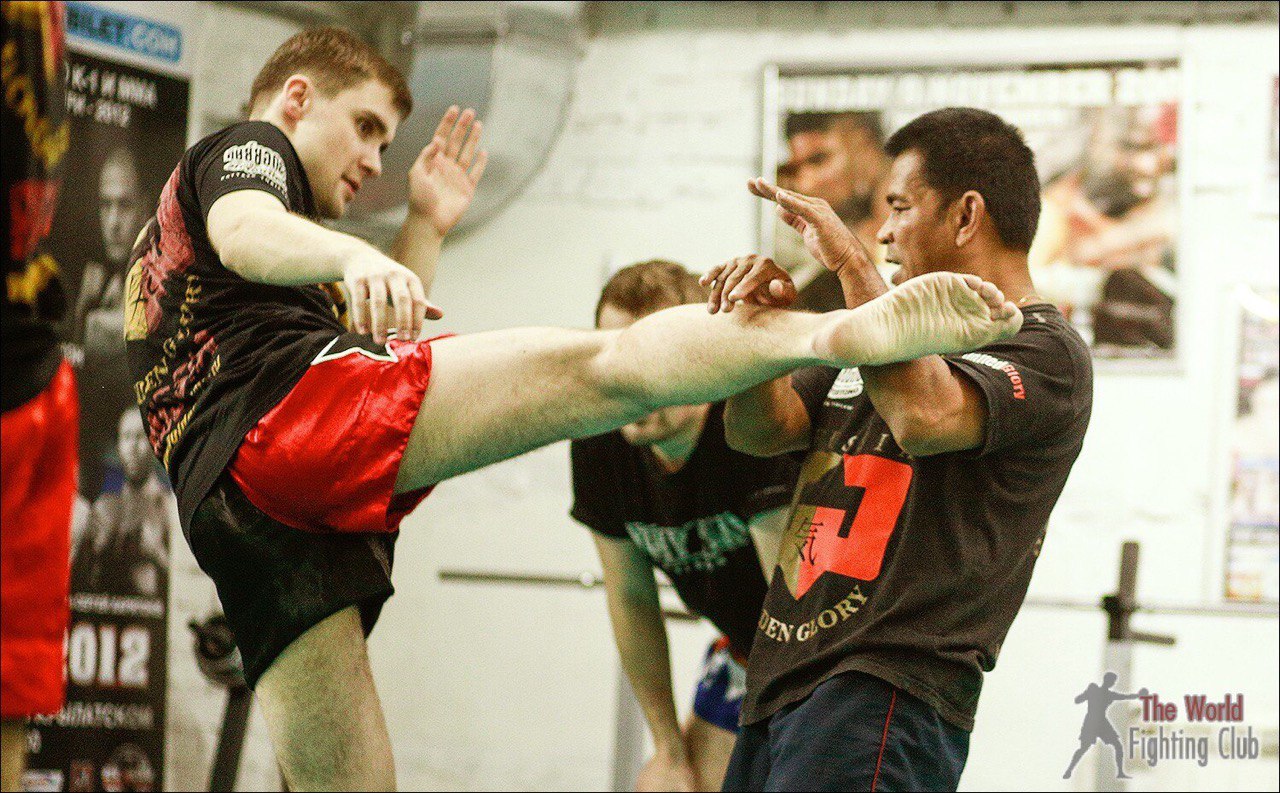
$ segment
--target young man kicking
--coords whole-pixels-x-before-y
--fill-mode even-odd
[[[442,239],[469,204],[485,162],[473,113],[450,111],[410,171],[409,214],[389,256],[314,221],[340,216],[363,182],[380,174],[380,156],[412,106],[403,78],[378,54],[345,31],[326,27],[297,34],[275,52],[254,82],[250,118],[197,142],[181,159],[136,250],[127,286],[126,336],[137,395],[153,447],[174,481],[182,523],[197,561],[214,579],[290,789],[389,789],[395,782],[389,739],[368,663],[365,639],[388,595],[394,533],[402,517],[442,480],[562,439],[597,434],[633,421],[663,406],[714,401],[802,366],[880,363],[978,347],[1015,332],[1022,319],[1015,307],[977,277],[938,275],[852,311],[813,315],[761,307],[716,317],[691,305],[656,312],[623,331],[519,329],[417,341],[424,319],[442,314],[426,300]],[[350,304],[331,286],[343,281]]]
[[[798,474],[798,465],[789,458],[757,458],[732,450],[725,444],[722,403],[666,407],[612,432],[573,441],[571,448],[574,500],[571,516],[591,529],[602,565],[612,626],[622,665],[648,724],[656,750],[637,776],[638,791],[718,790],[737,734],[747,658],[767,586],[766,574],[774,568],[782,519]],[[596,311],[597,328],[620,331],[653,312],[679,305],[704,303],[708,293],[693,274],[675,262],[656,260],[635,264],[618,271],[604,287]],[[666,631],[654,570],[663,570],[689,610],[709,620],[722,634],[707,651],[690,716],[683,726],[677,720]]]

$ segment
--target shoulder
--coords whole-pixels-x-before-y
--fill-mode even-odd
[[[238,122],[208,135],[193,145],[188,151],[188,158],[198,161],[209,155],[214,155],[226,161],[241,160],[247,163],[268,161],[273,155],[287,161],[296,160],[296,153],[287,135],[275,125],[265,121],[254,120]]]
[[[1013,337],[968,353],[958,355],[954,358],[998,369],[1013,365],[1016,371],[1028,369],[1046,377],[1059,379],[1065,383],[1090,383],[1092,378],[1092,361],[1088,346],[1080,335],[1053,305],[1037,304],[1023,308],[1023,326]]]
[[[1014,338],[1028,344],[1067,356],[1074,361],[1088,362],[1091,358],[1088,346],[1078,332],[1054,305],[1047,304],[1034,304],[1023,309],[1024,320],[1023,327]]]

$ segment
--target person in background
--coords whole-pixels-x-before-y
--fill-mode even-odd
[[[766,587],[766,572],[773,569],[783,509],[790,497],[799,468],[788,458],[755,458],[729,449],[724,440],[723,402],[663,408],[609,433],[571,442],[574,500],[571,515],[591,530],[602,566],[614,636],[625,671],[648,724],[656,750],[636,779],[639,791],[718,790],[735,740],[745,685],[745,658],[749,653]],[[657,310],[707,301],[707,292],[694,275],[675,262],[656,260],[625,267],[606,283],[596,309],[596,327],[618,331]],[[710,620],[723,635],[708,647],[690,718],[680,726],[673,696],[668,642],[654,569],[662,569],[689,610]]]
[[[888,214],[884,194],[890,159],[885,152],[881,113],[872,111],[796,112],[787,117],[784,128],[789,157],[778,169],[779,184],[800,193],[827,201],[839,218],[869,251],[880,251],[875,235]],[[810,267],[792,271],[793,278],[800,286],[797,308],[822,311],[845,307],[839,281],[834,273],[813,263]],[[796,255],[807,260],[808,256],[798,251]]]
[[[116,445],[121,467],[122,480],[119,489],[101,494],[83,516],[83,525],[73,534],[72,577],[75,591],[163,598],[168,565],[168,539],[172,523],[169,507],[171,492],[161,479],[138,410],[129,407],[119,418]]]
[[[124,145],[111,149],[104,161],[98,178],[98,222],[103,260],[88,260],[83,267],[69,331],[70,353],[78,367],[83,417],[81,428],[79,494],[90,503],[99,497],[104,487],[114,487],[111,453],[117,442],[116,429],[121,412],[134,406],[133,386],[129,376],[123,330],[123,284],[132,247],[145,219],[142,189],[135,155]]]

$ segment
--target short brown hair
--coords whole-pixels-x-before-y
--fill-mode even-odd
[[[322,93],[331,96],[372,78],[392,89],[394,105],[404,119],[412,110],[412,97],[403,74],[370,45],[346,29],[335,27],[319,27],[302,31],[289,38],[273,53],[257,75],[251,87],[250,108],[254,107],[266,95],[279,90],[290,76],[301,73],[311,78]]]
[[[603,306],[609,305],[639,317],[670,307],[703,302],[708,299],[708,290],[699,283],[699,278],[679,264],[668,260],[655,259],[630,265],[615,273],[606,284],[597,305],[595,314],[597,325]]]

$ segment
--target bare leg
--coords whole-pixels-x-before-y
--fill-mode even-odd
[[[805,347],[823,321],[819,315],[774,311],[740,312],[711,316],[701,306],[683,306],[648,316],[624,331],[588,331],[547,328],[523,328],[447,338],[433,343],[432,376],[400,467],[397,491],[424,486],[563,439],[593,435],[619,427],[665,405],[714,401],[818,359]]]
[[[351,790],[375,791],[395,789],[395,772],[385,720],[372,678],[359,613],[351,606],[318,623],[288,646],[260,678],[256,690],[280,768],[290,791]]]
[[[423,487],[559,440],[596,434],[617,428],[663,406],[717,401],[806,365],[856,366],[972,349],[1016,332],[1022,318],[994,287],[973,276],[939,273],[917,279],[856,309],[814,314],[755,307],[726,314],[708,315],[701,306],[682,306],[657,312],[620,331],[579,331],[555,329],[517,329],[449,338],[433,343],[433,374],[403,458],[396,485],[397,492]]]
[[[714,725],[695,715],[691,715],[685,726],[685,739],[690,761],[697,773],[701,789],[707,791],[717,791],[721,790],[725,773],[737,736],[733,733]]]
[[[17,719],[7,719],[0,723],[0,759],[0,791],[20,791],[21,779],[25,766],[27,747],[26,726],[25,721]]]

